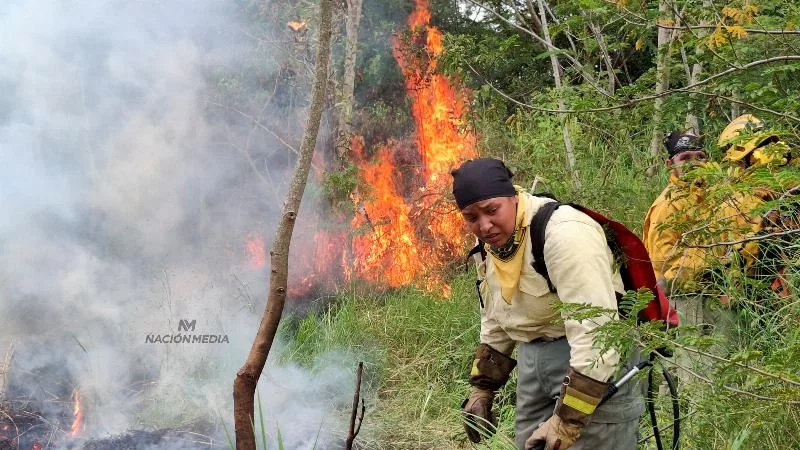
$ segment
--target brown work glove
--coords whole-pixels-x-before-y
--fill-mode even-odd
[[[471,442],[478,443],[481,441],[482,436],[490,436],[495,433],[497,424],[492,409],[492,404],[495,394],[491,391],[475,387],[472,390],[468,398],[462,403],[462,407],[464,414],[464,427],[467,435]]]
[[[553,415],[545,422],[540,424],[528,439],[525,444],[525,450],[543,449],[546,450],[565,450],[572,446],[580,436],[583,427],[579,425],[571,425],[563,422],[559,416]]]
[[[566,450],[574,444],[580,436],[582,430],[589,422],[597,406],[608,389],[608,384],[583,375],[571,367],[561,387],[561,394],[553,416],[537,428],[526,442],[525,446],[526,450],[538,449],[551,450]]]
[[[506,383],[517,362],[486,344],[480,344],[476,349],[469,381],[473,388],[469,396],[461,405],[464,412],[464,426],[469,439],[475,443],[479,443],[482,436],[494,434],[496,425],[496,421],[492,412],[492,404],[494,397],[494,392]]]

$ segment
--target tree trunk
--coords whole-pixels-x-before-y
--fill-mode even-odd
[[[320,0],[315,76],[306,129],[303,136],[298,158],[273,242],[270,261],[271,266],[269,295],[264,313],[252,346],[243,365],[238,372],[233,385],[236,450],[256,450],[256,444],[253,424],[257,422],[254,416],[254,396],[257,384],[266,362],[280,321],[286,298],[288,273],[288,256],[293,229],[305,188],[319,130],[327,83],[327,74],[330,55],[332,0]]]
[[[657,38],[657,61],[655,95],[662,95],[669,87],[669,62],[671,35],[671,30],[659,26]],[[654,112],[652,120],[653,127],[650,148],[650,154],[655,163],[659,158],[661,151],[664,134],[661,126],[663,98],[659,97],[654,100]],[[659,0],[659,12],[658,23],[672,23],[671,18],[671,12],[668,4],[666,0]],[[653,176],[656,171],[657,165],[653,164],[648,169],[648,175]]]
[[[339,115],[339,129],[336,135],[336,157],[337,163],[340,168],[344,167],[350,150],[353,133],[352,126],[352,119],[354,103],[354,92],[359,24],[361,18],[362,0],[347,0],[346,35],[346,43],[343,67],[343,76]]]
[[[694,85],[700,80],[700,76],[702,72],[702,66],[700,62],[705,52],[704,47],[701,41],[707,34],[707,29],[703,28],[699,28],[696,33],[697,38],[699,42],[695,45],[695,62],[692,67],[690,72],[690,76],[688,80],[689,85]],[[691,129],[698,135],[701,133],[700,122],[694,111],[696,107],[695,102],[696,94],[689,94],[688,110],[686,118],[686,126]],[[712,11],[713,4],[708,0],[703,1],[704,11]],[[709,25],[709,21],[704,18],[698,23],[702,27]]]
[[[581,183],[576,165],[576,161],[569,131],[567,116],[562,113],[560,117],[568,170],[571,176],[572,187],[576,190],[580,189]],[[565,102],[560,91],[562,86],[561,79],[561,69],[556,55],[551,52],[550,57],[555,86],[558,93],[557,103],[560,110],[566,110]],[[552,42],[550,38],[549,30],[544,3],[544,0],[539,0],[539,17],[543,33],[543,38],[551,49],[552,47]]]

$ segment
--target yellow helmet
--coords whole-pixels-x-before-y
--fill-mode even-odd
[[[760,148],[768,144],[780,141],[779,137],[771,133],[763,132],[763,121],[750,114],[744,114],[731,121],[721,133],[718,140],[718,146],[725,151],[724,161],[738,162],[752,154],[750,160],[755,164],[766,164],[776,159],[775,152],[766,152]],[[746,136],[742,136],[744,130],[750,131]],[[751,137],[744,141],[740,138]]]

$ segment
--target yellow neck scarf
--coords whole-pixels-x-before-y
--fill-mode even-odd
[[[519,291],[519,281],[522,269],[525,251],[529,242],[528,233],[528,224],[523,224],[529,204],[527,196],[521,187],[515,186],[518,191],[518,199],[516,219],[516,228],[513,237],[507,245],[500,249],[496,249],[486,244],[485,248],[492,259],[500,286],[503,299],[510,306],[514,295]]]

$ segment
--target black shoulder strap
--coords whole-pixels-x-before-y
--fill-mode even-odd
[[[479,253],[481,256],[481,260],[485,262],[487,255],[484,245],[485,245],[483,241],[478,240],[476,246],[471,249],[468,254],[466,260],[467,264],[466,267],[469,268],[469,259],[474,255]],[[476,278],[476,288],[481,308],[485,307],[480,290],[480,286],[481,280]]]
[[[533,266],[537,273],[538,273],[546,279],[551,292],[556,292],[555,286],[551,282],[545,262],[544,255],[545,229],[552,215],[562,204],[557,201],[546,203],[540,207],[532,219],[530,227],[530,235],[532,250],[533,262]]]
[[[476,254],[480,253],[482,261],[483,260],[485,260],[487,255],[486,251],[484,247],[485,245],[483,241],[478,240],[477,244],[470,250],[466,258],[468,263],[469,259],[470,258]]]

